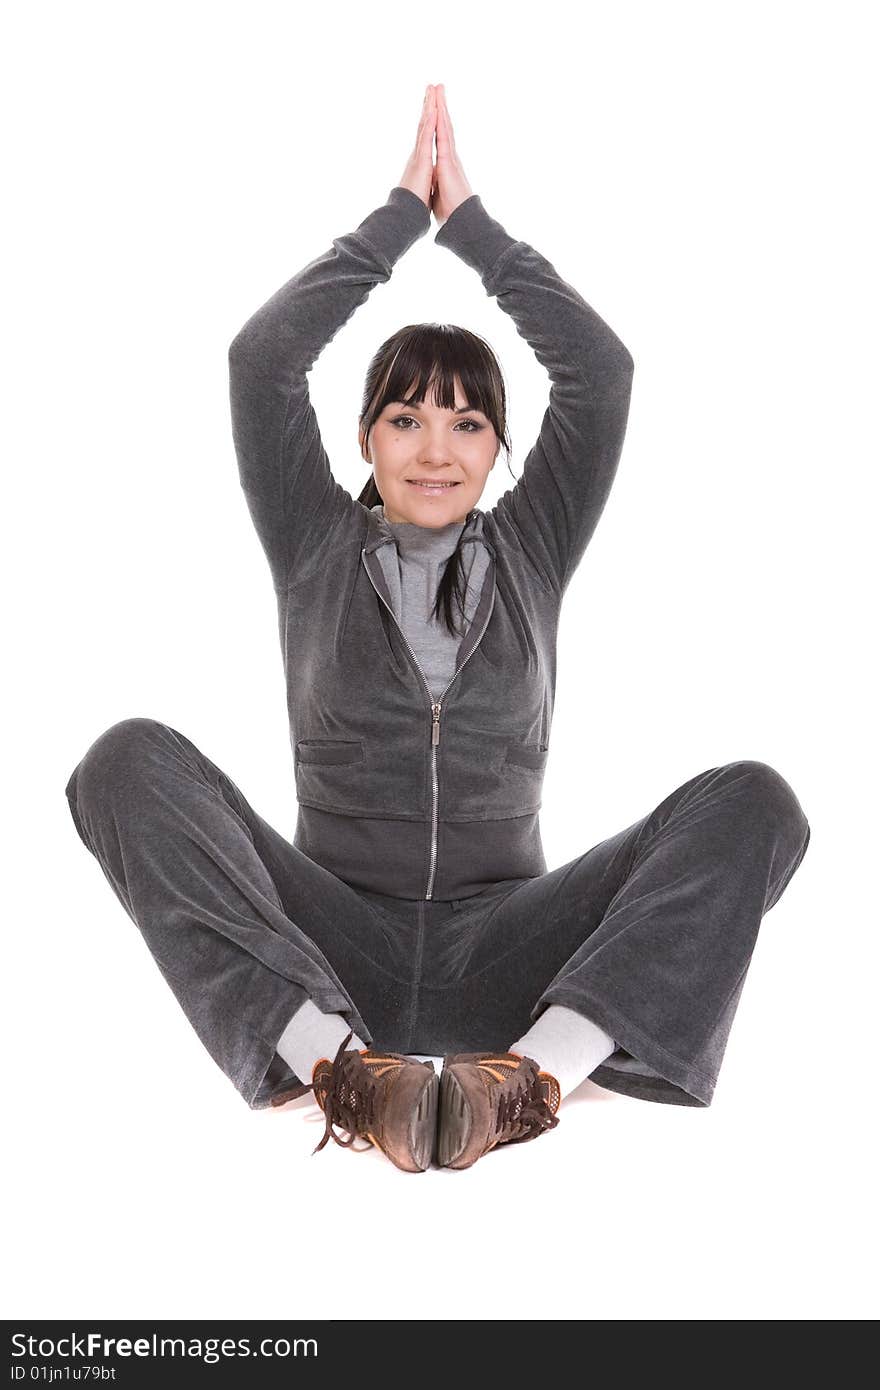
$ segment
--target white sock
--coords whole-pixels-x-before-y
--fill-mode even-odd
[[[533,1058],[541,1068],[552,1074],[559,1083],[562,1098],[574,1089],[607,1057],[617,1048],[614,1039],[588,1018],[567,1007],[551,1004],[544,1011],[527,1032],[507,1050]]]
[[[311,1083],[314,1064],[321,1058],[334,1059],[340,1045],[351,1028],[341,1013],[325,1013],[318,1009],[311,999],[306,999],[293,1015],[276,1045],[276,1050],[304,1083]],[[354,1032],[345,1050],[360,1050],[368,1045]]]

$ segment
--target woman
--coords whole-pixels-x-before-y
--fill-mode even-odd
[[[327,1120],[322,1141],[378,1148],[404,1171],[467,1167],[500,1145],[534,1139],[558,1126],[560,1101],[587,1076],[608,1089],[658,1103],[709,1106],[762,915],[776,902],[807,849],[810,826],[789,784],[767,763],[740,760],[693,775],[641,819],[548,873],[538,821],[553,711],[556,633],[562,597],[591,537],[613,482],[626,428],[634,363],[621,341],[546,259],[491,218],[463,175],[442,88],[428,87],[413,153],[386,202],[291,279],[243,327],[229,347],[232,426],[242,488],[271,570],[278,605],[299,811],[292,844],[257,815],[228,776],[180,732],[151,718],[124,719],[101,734],[72,772],[66,790],[74,820],[206,1047],[254,1109],[312,1091]],[[427,323],[403,328],[379,348],[369,368],[360,419],[359,445],[372,476],[356,502],[332,477],[305,380],[319,353],[430,224],[431,210],[441,227],[434,239],[473,268],[548,370],[553,385],[539,436],[514,486],[487,512],[476,506],[507,433],[502,375],[488,344],[467,330]],[[417,1053],[445,1057],[439,1076]]]

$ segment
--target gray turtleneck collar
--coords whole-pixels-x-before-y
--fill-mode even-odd
[[[395,546],[379,546],[377,553],[387,583],[393,610],[421,667],[428,685],[434,695],[445,687],[454,670],[461,637],[449,633],[445,626],[432,612],[439,582],[464,530],[465,522],[453,522],[441,527],[424,527],[416,523],[387,521],[382,504],[377,504],[371,509],[380,514],[394,537]],[[466,589],[465,604],[465,633],[475,613],[488,564],[488,556],[483,546],[466,545],[462,555]]]
[[[381,515],[395,536],[399,551],[409,559],[417,562],[421,559],[438,562],[449,558],[454,551],[465,525],[464,521],[452,522],[440,527],[428,527],[410,522],[391,522],[385,514],[383,504],[378,504],[372,509]]]

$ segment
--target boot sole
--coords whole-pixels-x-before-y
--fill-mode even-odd
[[[473,1122],[472,1110],[464,1090],[454,1072],[447,1068],[442,1073],[440,1080],[439,1119],[437,1139],[437,1161],[439,1166],[454,1167],[467,1146],[470,1138]]]
[[[439,1078],[435,1071],[431,1073],[428,1084],[424,1088],[420,1101],[413,1113],[409,1131],[409,1146],[412,1159],[417,1171],[425,1171],[431,1164],[435,1152],[437,1132],[437,1119],[439,1099]]]

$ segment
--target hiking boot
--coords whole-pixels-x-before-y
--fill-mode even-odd
[[[534,1059],[514,1053],[477,1052],[447,1055],[440,1079],[437,1164],[463,1170],[501,1143],[517,1143],[533,1139],[560,1123],[556,1114],[561,1098],[559,1082],[548,1072],[541,1070]]]
[[[403,1054],[372,1049],[346,1050],[346,1044],[353,1035],[351,1030],[341,1043],[334,1060],[322,1058],[314,1064],[311,1086],[315,1099],[327,1118],[325,1132],[312,1154],[320,1151],[331,1137],[338,1145],[364,1151],[375,1145],[402,1171],[421,1172],[429,1168],[435,1149],[439,1079],[431,1061],[423,1062]],[[345,1128],[349,1137],[342,1139],[333,1129],[334,1124]],[[366,1144],[355,1146],[357,1136],[368,1140]]]

